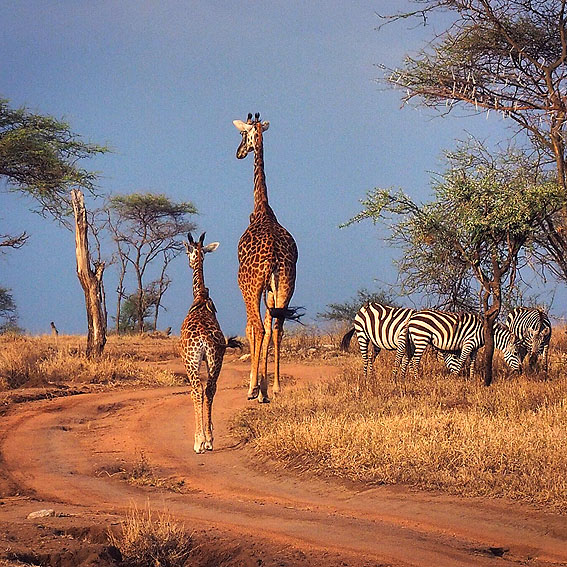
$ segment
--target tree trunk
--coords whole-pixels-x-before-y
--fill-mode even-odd
[[[138,290],[138,296],[136,308],[137,314],[137,318],[138,332],[142,335],[144,332],[144,317],[145,313],[144,304],[145,297],[144,296],[144,292],[142,280],[142,276],[138,267],[136,265],[136,271]]]
[[[484,366],[483,370],[484,378],[484,383],[487,387],[491,385],[493,378],[493,367],[494,345],[494,330],[492,320],[487,316],[483,314],[483,324],[484,340],[485,344],[484,349]]]
[[[484,340],[484,366],[483,370],[485,386],[490,386],[493,380],[494,335],[494,327],[501,308],[501,289],[500,276],[496,274],[489,287],[490,291],[484,291],[482,299],[483,305],[483,312],[482,317]],[[490,307],[489,301],[492,296],[492,304]],[[494,265],[494,272],[498,268]]]
[[[89,358],[97,357],[102,354],[106,341],[107,316],[104,298],[103,279],[103,274],[105,266],[103,262],[95,263],[92,269],[88,245],[88,227],[86,211],[84,203],[84,197],[81,191],[75,189],[71,191],[72,202],[75,218],[75,232],[77,273],[79,281],[84,291],[87,316],[88,329],[86,355]]]
[[[121,257],[121,267],[119,276],[119,280],[117,290],[117,296],[116,319],[116,334],[120,336],[120,328],[121,306],[122,300],[124,296],[124,281],[126,270],[126,266],[124,261]]]

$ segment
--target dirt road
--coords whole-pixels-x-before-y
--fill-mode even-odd
[[[57,398],[17,404],[2,419],[1,433],[0,522],[5,532],[1,545],[21,551],[23,545],[42,547],[41,536],[49,532],[42,545],[51,552],[58,536],[76,540],[81,533],[80,526],[104,526],[121,517],[133,506],[165,511],[195,530],[195,536],[215,557],[207,565],[342,566],[410,565],[444,567],[525,564],[537,566],[567,565],[567,518],[515,503],[458,498],[388,486],[367,489],[318,478],[297,476],[256,464],[247,447],[235,446],[226,429],[231,416],[246,404],[246,364],[233,360],[224,365],[214,406],[215,451],[201,455],[194,454],[192,405],[186,389],[123,390]],[[339,370],[335,366],[283,365],[283,374],[291,375],[299,382],[321,379]],[[132,486],[118,472],[129,471],[142,462],[150,466],[155,477],[163,480],[164,488]],[[47,508],[55,510],[57,517],[29,520],[28,513]],[[177,372],[182,366],[169,362]]]

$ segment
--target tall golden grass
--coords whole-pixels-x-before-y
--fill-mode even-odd
[[[507,497],[542,505],[567,513],[567,375],[565,371],[565,333],[555,333],[561,335],[552,344],[549,373],[535,372],[521,376],[509,374],[499,361],[496,368],[496,381],[489,389],[477,381],[447,374],[440,363],[430,356],[423,359],[418,380],[394,381],[391,376],[393,357],[391,353],[382,353],[377,357],[374,377],[365,381],[358,355],[348,355],[342,375],[331,381],[288,392],[268,407],[251,407],[239,415],[232,425],[240,439],[251,441],[260,458],[273,459],[286,467],[373,484],[403,484],[429,489],[437,489],[468,496]]]
[[[141,343],[144,339],[115,337],[110,339],[104,357],[90,360],[84,355],[85,337],[69,336],[58,337],[42,336],[0,335],[0,390],[4,390],[25,387],[38,387],[65,382],[116,385],[122,383],[172,385],[181,383],[172,373],[162,370],[151,370],[148,366],[143,364],[151,355],[155,360],[157,352],[161,352],[161,358],[170,358],[176,345],[176,341],[172,339],[161,340],[164,344],[145,338],[145,345]]]

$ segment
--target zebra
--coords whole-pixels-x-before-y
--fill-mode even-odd
[[[519,354],[519,342],[516,336],[510,331],[508,327],[500,323],[494,324],[494,345],[495,349],[501,351],[505,361],[512,370],[516,372],[521,372],[521,360]],[[459,356],[450,352],[443,352],[442,354],[446,365],[450,372],[459,372],[461,368],[459,366]]]
[[[400,334],[415,310],[410,308],[400,308],[369,301],[361,307],[354,318],[354,326],[346,332],[341,341],[341,350],[346,351],[353,335],[356,330],[359,347],[363,360],[365,378],[369,377],[367,373],[372,372],[374,360],[381,349],[388,350],[397,350]]]
[[[552,330],[550,321],[546,313],[541,310],[536,308],[516,307],[508,314],[506,322],[511,331],[517,336],[520,343],[520,359],[522,363],[527,355],[529,355],[528,362],[531,367],[539,355],[543,356],[544,362],[544,368],[547,373],[548,367],[548,351]]]
[[[400,337],[396,357],[397,366],[394,370],[394,376],[399,365],[402,378],[404,376],[409,362],[413,378],[417,378],[417,372],[421,358],[429,344],[439,351],[453,355],[444,360],[452,372],[459,372],[469,356],[471,360],[470,377],[474,375],[474,364],[477,352],[484,344],[484,337],[482,319],[478,314],[468,313],[452,313],[434,310],[424,310],[416,312],[411,316]],[[504,353],[505,358],[512,368],[518,368],[520,364],[519,355],[515,336],[508,330],[495,327],[495,333],[498,337],[499,347]]]

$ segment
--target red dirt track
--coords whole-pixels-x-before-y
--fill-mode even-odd
[[[170,388],[108,391],[13,404],[1,420],[0,501],[0,551],[12,550],[18,558],[25,549],[33,549],[36,555],[61,548],[75,554],[69,565],[103,565],[102,559],[77,559],[82,535],[91,535],[118,521],[135,505],[142,510],[149,504],[153,511],[165,510],[195,532],[202,554],[194,564],[225,566],[350,566],[404,565],[444,567],[499,565],[567,565],[567,518],[504,500],[466,499],[390,486],[367,488],[304,475],[298,476],[257,464],[247,447],[236,446],[226,430],[232,414],[251,403],[246,400],[247,365],[227,358],[221,374],[213,412],[215,427],[215,450],[199,456],[193,452],[193,406],[185,388]],[[181,485],[181,491],[133,486],[120,478],[119,470],[132,470],[143,454],[156,476]],[[282,373],[301,382],[323,379],[339,370],[337,366],[282,365]],[[51,507],[59,516],[37,520],[26,519],[29,512]],[[180,362],[165,363],[175,371],[183,372]]]

